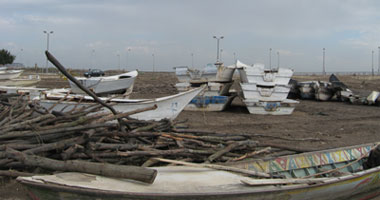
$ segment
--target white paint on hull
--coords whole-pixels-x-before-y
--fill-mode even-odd
[[[157,104],[157,109],[143,112],[132,115],[130,117],[141,120],[153,120],[158,121],[164,119],[174,120],[189,102],[205,88],[204,86],[202,87],[196,88],[189,91],[170,96],[153,99],[151,100],[147,99],[141,100],[135,99],[111,99],[110,102],[116,104],[112,107],[118,112],[128,112],[133,111],[137,109],[141,109],[151,107]],[[42,106],[48,109],[54,106],[53,110],[56,111],[63,111],[63,112],[71,110],[76,106],[79,108],[85,106],[89,106],[95,104],[93,103],[83,102],[78,104],[77,102],[69,101],[64,101],[59,103],[58,100],[39,99]],[[55,95],[50,95],[50,98],[54,97],[56,99],[62,98],[66,95],[64,94]],[[77,95],[75,96],[67,96],[68,99],[76,97],[77,100],[82,95]],[[101,112],[109,112],[109,109],[103,108]],[[92,100],[90,96],[85,99]],[[108,98],[103,98],[101,99],[105,100]]]

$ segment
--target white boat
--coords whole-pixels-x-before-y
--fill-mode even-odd
[[[220,83],[212,82],[208,82],[207,85],[207,89],[204,91],[203,91],[202,95],[209,96],[228,96],[229,94],[229,90],[233,83],[234,82]],[[196,87],[191,85],[193,84],[187,82],[183,82],[181,83],[177,83],[175,86],[178,91],[181,92],[187,91],[193,88],[195,88]]]
[[[176,66],[178,67],[174,67],[176,76],[179,82],[182,83],[189,82],[191,79],[189,71],[189,68],[186,66]]]
[[[29,100],[31,100],[35,98],[40,96],[42,92],[46,91],[48,89],[44,88],[26,87],[16,87],[4,86],[0,86],[0,94],[11,94],[24,95],[24,99]]]
[[[216,64],[207,64],[205,68],[201,70],[193,69],[189,69],[189,68],[185,66],[177,67],[173,68],[176,70],[176,75],[180,83],[187,82],[193,83],[216,82],[231,82],[236,67],[233,65],[229,66],[225,66],[222,64],[214,65]]]
[[[263,64],[258,64],[260,63],[255,64],[252,66],[247,65],[238,61],[237,60],[236,67],[239,71],[241,80],[241,82],[246,83],[255,83],[261,85],[263,85],[269,82],[272,82],[279,85],[285,85],[289,84],[290,78],[291,78],[293,74],[293,70],[285,68],[271,69],[265,69]]]
[[[140,120],[153,120],[158,121],[164,119],[174,120],[190,101],[203,90],[205,89],[205,85],[200,87],[181,93],[169,96],[153,99],[129,99],[107,98],[100,98],[105,101],[109,100],[110,103],[114,103],[113,108],[118,112],[127,112],[150,107],[155,105],[158,107],[154,110],[151,110],[131,115],[130,117]],[[66,99],[70,101],[58,101],[64,98],[66,94],[62,93],[56,93],[47,91],[43,98],[42,96],[34,99],[39,101],[40,105],[47,109],[54,108],[51,110],[63,112],[71,110],[75,107],[79,108],[85,106],[89,106],[95,104],[92,97],[81,95],[67,95]],[[82,99],[83,100],[79,103],[74,100],[80,100],[78,99]],[[103,108],[102,112],[108,111],[108,109]]]
[[[42,81],[41,80],[39,76],[39,75],[31,75],[24,77],[20,77],[8,80],[4,80],[0,81],[0,86],[20,87],[24,87],[35,86],[38,82]]]
[[[236,95],[228,96],[214,96],[202,95],[198,95],[190,101],[190,102],[184,109],[184,110],[189,111],[209,111],[213,112],[222,111],[230,104]]]
[[[286,99],[290,90],[290,86],[286,85],[276,85],[272,83],[270,84],[262,85],[247,83],[240,83],[243,93],[245,99],[253,99],[261,101],[281,101]]]
[[[295,107],[299,102],[294,100],[286,99],[282,101],[271,101],[273,102],[268,101],[264,102],[253,99],[246,99],[242,101],[246,104],[248,110],[251,114],[272,115],[290,115],[294,111]]]
[[[100,77],[92,77],[88,78],[82,77],[78,77],[76,78],[82,85],[91,90],[95,93],[98,94],[122,93],[131,93],[132,91],[135,79],[139,73],[135,70],[130,72],[112,76]],[[85,94],[86,93],[76,86],[73,82],[69,81],[70,85],[71,88],[73,93],[81,94]]]
[[[4,80],[13,79],[18,77],[22,74],[23,70],[0,70],[0,80]]]

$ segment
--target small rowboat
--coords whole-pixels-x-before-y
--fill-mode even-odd
[[[201,168],[178,166],[157,167],[158,175],[153,184],[145,184],[125,179],[118,179],[80,173],[60,173],[53,175],[45,175],[29,177],[18,177],[17,180],[29,188],[35,199],[105,199],[128,200],[140,199],[149,200],[158,200],[193,199],[206,200],[212,199],[219,200],[306,200],[357,199],[368,199],[380,194],[380,166],[373,166],[372,168],[362,169],[369,164],[367,160],[370,151],[376,148],[378,144],[365,144],[349,147],[284,156],[271,159],[261,159],[246,161],[230,164],[229,166],[258,172],[285,178],[256,178],[244,176],[240,174],[206,168]]]
[[[154,110],[150,110],[143,112],[131,115],[130,117],[141,120],[153,120],[158,121],[164,119],[174,120],[190,101],[203,90],[204,90],[206,86],[201,86],[201,87],[177,94],[169,96],[153,99],[131,99],[109,98],[100,98],[104,101],[108,101],[112,104],[114,104],[113,107],[117,112],[127,112],[151,107],[155,105],[158,107]],[[62,112],[69,111],[76,107],[78,108],[95,104],[93,98],[88,96],[80,95],[67,95],[63,93],[59,93],[51,92],[47,91],[44,97],[38,97],[34,99],[40,103],[40,105],[49,110],[54,111],[58,111]],[[62,99],[68,100],[70,101],[59,101]],[[104,108],[103,110],[99,112],[105,112]]]
[[[88,78],[82,77],[77,77],[77,79],[82,85],[91,90],[95,93],[97,94],[126,93],[131,93],[132,91],[135,79],[139,73],[135,70],[130,72],[112,76],[102,77],[92,77]],[[86,93],[76,86],[73,82],[69,81],[70,85],[71,88],[73,93],[81,94],[85,94]]]

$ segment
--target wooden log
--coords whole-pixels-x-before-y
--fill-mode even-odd
[[[244,174],[249,175],[266,178],[270,178],[271,176],[270,174],[262,172],[252,171],[254,170],[249,170],[233,167],[220,165],[212,164],[202,164],[192,163],[180,161],[173,160],[167,159],[157,158],[153,158],[155,159],[162,162],[172,163],[182,165],[195,167],[208,168],[219,170],[230,171]]]
[[[283,144],[279,144],[268,142],[260,142],[259,141],[258,146],[262,147],[266,147],[271,146],[269,147],[274,147],[287,150],[294,151],[299,153],[308,152],[318,151],[320,149],[308,148],[304,148],[296,146],[288,146]]]
[[[2,135],[0,135],[0,139],[7,139],[19,137],[23,137],[39,135],[45,135],[49,134],[66,132],[79,131],[84,130],[97,128],[104,127],[116,127],[116,125],[115,124],[106,123],[102,124],[81,125],[73,127],[65,127],[54,129],[45,130],[39,131],[18,131],[10,132],[6,134]]]
[[[0,134],[3,134],[10,131],[18,129],[22,129],[24,127],[28,126],[29,124],[33,124],[37,122],[47,120],[45,119],[55,118],[55,116],[51,114],[47,114],[45,115],[39,116],[32,119],[21,122],[16,124],[12,124],[7,126],[2,127],[1,131],[0,129]]]
[[[231,151],[237,147],[239,146],[246,145],[254,145],[258,142],[250,141],[252,140],[247,140],[245,141],[241,141],[232,143],[225,148],[218,151],[207,158],[208,163],[209,162],[212,162],[226,153]]]
[[[36,175],[36,174],[24,172],[22,172],[14,170],[0,170],[0,176],[4,176],[11,177],[15,178],[19,176],[32,176]]]
[[[248,153],[240,157],[236,158],[235,158],[231,161],[237,161],[252,157],[256,155],[258,155],[264,153],[269,153],[271,151],[271,147],[266,147],[266,148],[259,150]]]
[[[103,163],[96,163],[84,161],[77,160],[61,161],[56,160],[33,155],[29,155],[9,148],[6,150],[10,157],[13,157],[22,162],[25,166],[39,167],[51,170],[62,171],[67,171],[80,172],[110,177],[131,179],[147,183],[153,183],[157,174],[157,170],[134,166],[118,165]]]
[[[46,151],[62,149],[66,148],[75,144],[82,144],[86,142],[87,140],[88,139],[84,136],[79,136],[81,137],[76,137],[52,143],[46,144],[42,144],[41,146],[30,149],[23,151],[23,153],[32,154],[37,154],[41,152],[46,152]]]

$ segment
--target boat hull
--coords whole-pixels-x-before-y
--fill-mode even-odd
[[[285,199],[290,200],[321,200],[344,199],[365,199],[379,194],[380,182],[380,168],[379,167],[369,170],[370,172],[359,174],[355,176],[349,176],[332,179],[323,183],[319,183],[311,185],[306,184],[283,186],[247,186],[239,183],[237,179],[235,184],[218,185],[219,190],[213,187],[209,187],[210,192],[203,192],[195,190],[181,193],[160,192],[155,190],[149,190],[150,185],[144,185],[148,188],[131,192],[134,188],[129,185],[127,180],[111,183],[108,184],[119,184],[119,187],[115,187],[111,190],[91,188],[85,183],[76,182],[74,186],[70,186],[69,181],[62,184],[47,181],[43,182],[27,178],[18,178],[18,180],[30,190],[34,199],[74,199],[83,200],[96,199],[135,200],[158,200],[193,199],[206,200],[214,199],[221,200],[281,200]],[[194,180],[188,183],[199,181],[204,181],[195,176],[184,181]],[[124,183],[125,191],[114,191],[117,189],[122,189]],[[188,189],[194,189],[193,185],[188,185]],[[167,186],[176,188],[172,184]],[[246,179],[242,175],[241,180]],[[194,170],[193,173],[200,173]],[[159,184],[158,180],[154,181]]]
[[[112,80],[113,79],[109,80],[101,77],[85,78],[84,79],[78,78],[78,80],[82,85],[91,90],[97,94],[107,94],[124,93],[129,91],[132,92],[132,90],[136,76],[137,76],[137,72],[133,71],[134,72],[127,73],[125,74],[130,74],[132,75],[127,78],[120,78]],[[80,94],[84,94],[86,93],[76,86],[73,82],[69,81],[69,83],[73,93]]]
[[[248,110],[251,114],[268,115],[291,115],[295,108],[296,104],[300,102],[288,99],[287,99],[283,101],[263,101],[259,101],[250,99],[246,99],[242,101],[246,104]]]
[[[196,96],[196,97],[192,99],[188,105],[184,108],[184,110],[189,111],[223,111],[231,102],[235,96]]]
[[[116,99],[112,99],[111,102],[116,104],[112,107],[118,112],[128,112],[140,109],[148,108],[155,105],[158,107],[154,110],[150,110],[135,114],[131,115],[130,117],[141,120],[153,120],[158,121],[164,119],[174,120],[190,101],[204,89],[204,87],[198,87],[200,88],[193,89],[189,91],[166,97],[159,98],[152,100],[138,100]],[[71,101],[65,101],[59,102],[56,100],[40,99],[40,105],[48,109],[52,108],[52,111],[58,111],[62,112],[69,111],[75,108],[93,105],[94,103],[89,103],[85,102],[79,103]],[[103,108],[100,112],[109,112],[108,109]]]
[[[94,175],[72,172],[29,177],[20,177],[16,179],[28,187],[33,194],[34,199],[118,199],[133,200],[137,199],[156,200],[192,199],[207,200],[211,199],[224,200],[299,200],[362,199],[368,199],[380,194],[380,166],[364,170],[360,170],[364,161],[360,159],[368,155],[369,151],[379,144],[367,144],[328,150],[297,154],[270,159],[256,159],[227,164],[234,167],[266,173],[278,173],[288,178],[285,179],[257,179],[238,174],[220,170],[179,166],[156,167],[158,174],[153,184],[143,184],[125,179],[110,178]],[[336,177],[332,176],[321,178],[314,178],[314,183],[284,184],[278,184],[279,180],[287,181],[296,180],[290,178],[305,178],[310,173],[314,174],[319,172],[318,169],[326,169],[338,169],[343,174]],[[262,181],[271,182],[271,184],[263,184]],[[343,173],[347,170],[352,173]],[[256,186],[251,185],[256,182]]]
[[[4,80],[13,79],[18,77],[22,74],[23,70],[3,70],[5,71],[0,71],[0,80]]]
[[[243,93],[245,99],[253,99],[261,101],[281,101],[286,99],[290,90],[290,86],[286,85],[277,85],[266,87],[268,86],[260,86],[256,84],[242,83],[241,82],[241,86]]]

